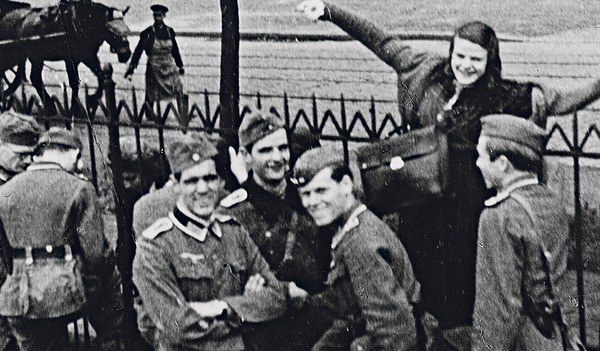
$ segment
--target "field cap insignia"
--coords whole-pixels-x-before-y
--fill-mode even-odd
[[[231,193],[227,196],[221,200],[220,204],[222,207],[229,208],[233,206],[246,200],[248,196],[248,194],[246,190],[242,188],[240,188]]]
[[[173,227],[173,223],[168,217],[164,217],[159,219],[149,227],[142,232],[142,236],[147,239],[152,240],[162,233],[163,233],[169,230]]]

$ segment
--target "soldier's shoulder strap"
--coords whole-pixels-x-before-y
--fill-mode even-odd
[[[234,191],[220,201],[220,205],[225,208],[230,208],[244,201],[248,198],[248,194],[246,190],[243,188],[241,188]]]
[[[170,218],[164,217],[159,219],[146,229],[142,232],[142,236],[147,239],[152,240],[159,236],[161,234],[173,228],[173,223]]]

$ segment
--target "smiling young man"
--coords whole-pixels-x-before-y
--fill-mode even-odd
[[[542,154],[545,143],[545,131],[525,119],[509,115],[492,115],[481,118],[482,129],[477,146],[478,158],[476,163],[482,174],[487,187],[497,190],[497,195],[487,200],[479,222],[476,279],[476,292],[473,322],[472,346],[474,351],[493,350],[562,350],[560,339],[556,333],[552,341],[537,331],[532,322],[536,320],[541,331],[551,334],[556,315],[549,315],[544,310],[548,301],[553,301],[547,283],[556,284],[552,288],[558,305],[567,301],[558,287],[565,286],[569,232],[569,218],[555,193],[547,186],[539,183],[538,174],[542,165]]]
[[[215,159],[217,151],[210,141],[202,135],[190,135],[173,143],[168,151],[169,162],[178,181],[181,195],[174,209],[143,232],[133,264],[133,280],[139,291],[143,306],[138,317],[144,336],[158,350],[247,350],[242,338],[244,322],[257,323],[279,317],[285,310],[286,302],[284,289],[271,272],[266,262],[244,228],[233,218],[214,212],[223,193],[224,182],[218,174]]]
[[[220,202],[223,212],[236,218],[248,231],[278,279],[286,283],[289,297],[292,301],[300,301],[309,293],[316,293],[324,288],[323,283],[326,277],[328,258],[326,240],[316,234],[318,229],[303,209],[294,186],[288,181],[290,156],[288,136],[283,121],[277,116],[269,112],[258,110],[244,117],[238,132],[240,151],[249,172],[247,180],[241,184],[241,188],[233,192]],[[331,320],[327,318],[303,309],[299,311],[291,309],[285,317],[269,324],[257,325],[254,333],[248,334],[249,341],[257,350],[307,350],[316,341],[328,326]]]
[[[313,308],[328,311],[337,317],[332,326],[311,350],[409,350],[415,347],[417,339],[415,319],[413,313],[414,305],[420,302],[420,284],[416,281],[407,253],[396,235],[355,196],[353,173],[344,163],[343,155],[334,147],[323,147],[308,151],[299,158],[294,168],[294,178],[303,205],[319,227],[325,232],[334,233],[331,243],[331,258],[326,290],[309,298],[307,304]]]

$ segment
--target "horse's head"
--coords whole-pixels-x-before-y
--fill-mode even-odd
[[[80,27],[82,33],[89,33],[84,35],[97,40],[105,41],[110,45],[111,51],[117,54],[120,62],[126,62],[132,54],[129,45],[128,36],[132,33],[124,21],[124,17],[128,9],[122,10],[106,6],[100,3],[89,1],[71,1],[64,4],[70,9],[74,16],[73,24]]]
[[[129,44],[127,37],[132,33],[124,21],[124,17],[129,8],[128,6],[125,10],[121,10],[113,8],[108,8],[106,27],[109,34],[106,39],[111,48],[111,52],[117,53],[119,62],[123,63],[127,62],[131,55]]]

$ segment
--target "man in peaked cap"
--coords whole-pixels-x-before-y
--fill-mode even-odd
[[[85,310],[98,334],[101,343],[108,342],[108,330],[119,324],[117,319],[105,320],[107,315],[114,316],[120,305],[111,305],[100,311],[101,301],[112,300],[116,270],[113,253],[104,234],[99,202],[93,184],[71,173],[76,169],[80,159],[82,143],[74,132],[54,127],[40,137],[33,163],[23,172],[15,176],[0,188],[2,194],[10,193],[10,197],[2,196],[0,203],[0,219],[9,242],[12,248],[13,268],[0,289],[0,315],[6,317],[21,351],[34,350],[65,350],[69,346],[64,331],[72,316]]]
[[[240,188],[221,201],[221,210],[237,219],[247,230],[278,279],[286,283],[289,295],[292,299],[301,301],[308,293],[315,293],[323,289],[329,260],[326,239],[317,235],[318,229],[307,215],[301,205],[295,187],[288,180],[290,156],[290,149],[287,132],[283,121],[276,115],[270,112],[258,110],[244,116],[238,132],[240,151],[249,172],[247,180],[242,183]],[[298,310],[290,309],[283,318],[273,322],[254,326],[254,331],[247,334],[247,340],[256,350],[308,350],[330,324],[331,319],[305,309]]]
[[[153,13],[154,24],[140,32],[140,38],[131,58],[129,67],[125,74],[125,78],[130,78],[133,74],[140,60],[142,53],[145,52],[147,56],[146,75],[146,89],[145,100],[153,106],[155,102],[159,102],[166,99],[176,98],[181,108],[184,104],[184,89],[181,77],[185,72],[184,66],[176,38],[176,34],[173,28],[165,24],[164,19],[168,10],[167,6],[156,4],[150,7]]]
[[[10,110],[0,114],[0,186],[14,175],[23,171],[28,167],[32,160],[31,157],[38,140],[41,131],[40,127],[33,117],[15,112]]]
[[[23,171],[31,164],[33,151],[38,140],[41,129],[33,117],[10,110],[0,114],[0,186],[5,183],[13,176]],[[11,338],[7,322],[0,316],[0,350],[16,350],[15,340]],[[4,280],[7,273],[10,258],[7,256],[8,248],[7,241],[5,237],[0,236],[0,247],[2,258],[0,261],[0,284]]]
[[[523,350],[563,350],[559,336],[551,340],[547,338],[554,333],[555,316],[545,312],[545,307],[551,307],[552,297],[547,285],[549,281],[558,286],[564,286],[568,247],[569,227],[569,218],[554,191],[545,185],[539,183],[538,179],[546,137],[546,132],[531,122],[511,115],[492,115],[481,118],[482,128],[477,147],[478,155],[477,164],[488,188],[495,188],[498,194],[487,200],[479,221],[476,274],[476,293],[473,320],[472,349],[478,351],[492,348],[500,350],[516,349]],[[559,305],[566,302],[566,297],[554,286],[554,291]],[[531,321],[538,321],[537,328],[531,325]]]
[[[332,326],[311,350],[412,350],[418,342],[413,308],[420,302],[420,285],[415,279],[410,261],[402,244],[393,232],[361,202],[355,196],[354,176],[349,166],[345,165],[342,153],[331,145],[307,151],[298,160],[294,168],[294,178],[303,205],[324,233],[332,232],[330,270],[327,278],[326,291],[309,297],[308,305],[327,311],[335,315],[336,319]]]
[[[179,184],[181,196],[172,210],[142,233],[133,264],[133,280],[139,292],[142,303],[141,312],[138,317],[144,336],[159,350],[246,350],[242,337],[245,322],[258,323],[279,317],[286,309],[285,291],[273,274],[255,244],[242,226],[230,217],[214,212],[223,193],[224,182],[218,174],[215,159],[218,150],[205,138],[186,137],[175,141],[167,151],[169,162]]]

